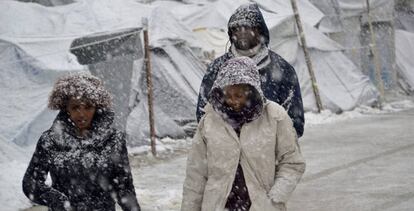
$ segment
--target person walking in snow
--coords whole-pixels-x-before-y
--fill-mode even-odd
[[[261,12],[257,4],[246,4],[239,7],[230,18],[228,25],[228,33],[231,44],[229,51],[212,62],[209,66],[206,73],[203,78],[199,93],[196,115],[199,122],[205,112],[204,108],[207,103],[208,95],[215,81],[218,77],[219,70],[226,61],[232,58],[236,58],[242,56],[247,56],[253,59],[258,67],[262,82],[261,87],[266,98],[283,106],[287,111],[293,122],[294,127],[297,133],[298,137],[301,137],[304,131],[304,114],[300,86],[294,68],[281,57],[277,54],[268,48],[269,42],[269,32]]]
[[[254,211],[273,211],[286,210],[286,202],[298,183],[305,170],[305,163],[296,140],[297,136],[290,118],[284,108],[278,104],[266,99],[261,89],[260,77],[255,61],[247,57],[236,57],[229,60],[222,65],[208,98],[208,103],[205,107],[205,113],[199,123],[187,161],[186,176],[183,187],[182,211],[218,211],[222,210],[237,211],[249,210]]]
[[[58,79],[49,97],[48,107],[53,110],[60,110],[51,127],[42,134],[38,142],[34,153],[23,179],[23,191],[28,198],[38,204],[46,206],[52,211],[70,210],[77,211],[115,211],[115,198],[124,211],[139,211],[140,207],[136,198],[126,145],[125,134],[112,127],[114,116],[111,106],[111,96],[104,88],[101,81],[97,78],[88,74],[72,74]],[[51,177],[51,186],[44,183],[49,173]]]

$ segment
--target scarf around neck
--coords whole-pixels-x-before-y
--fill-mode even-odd
[[[231,44],[230,51],[233,56],[236,57],[248,56],[249,57],[256,63],[257,67],[259,70],[271,63],[271,61],[269,55],[269,50],[265,45],[259,44],[251,49],[247,50],[241,50],[236,48],[234,44]]]

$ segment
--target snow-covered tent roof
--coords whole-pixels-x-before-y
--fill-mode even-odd
[[[410,54],[407,50],[412,38],[409,33],[400,30],[404,30],[410,32],[414,32],[414,0],[398,0],[394,1],[382,0],[370,0],[370,11],[376,37],[377,41],[377,45],[381,62],[383,78],[385,85],[394,84],[396,79],[405,91],[412,91],[412,87],[410,75],[407,71],[412,67],[406,56]],[[341,32],[330,36],[335,38],[350,50],[348,56],[363,67],[369,75],[373,75],[368,71],[372,71],[371,65],[366,63],[368,59],[366,55],[368,52],[367,48],[370,41],[369,33],[364,32],[362,25],[367,23],[367,2],[355,0],[342,0],[322,1],[312,0],[312,2],[326,14],[326,21],[322,21],[318,28],[324,32]],[[336,26],[332,24],[332,20],[336,20],[339,15],[339,25],[343,26],[341,30],[335,31]],[[337,11],[333,11],[333,3],[338,5]],[[395,66],[399,72],[397,78],[395,72]],[[400,29],[394,33],[392,31],[396,29]]]
[[[0,126],[1,141],[11,141],[21,138],[25,140],[32,138],[36,139],[38,137],[23,137],[34,131],[38,136],[45,128],[43,124],[46,120],[50,125],[50,120],[56,113],[47,110],[46,106],[49,92],[52,86],[53,80],[60,75],[68,72],[62,69],[56,70],[50,68],[37,61],[18,46],[12,43],[0,39],[0,50],[1,54],[0,61],[0,89],[1,97],[0,108],[2,111],[0,114],[0,122],[5,123]],[[21,62],[20,58],[26,59]]]
[[[369,0],[371,17],[373,22],[388,21],[393,20],[393,15],[394,1],[386,0]],[[363,15],[363,22],[367,21],[366,13],[367,9],[367,2],[359,0],[338,0],[338,2],[344,17],[353,16],[358,16]]]
[[[344,55],[342,51],[343,47],[304,21],[304,30],[321,98],[324,109],[329,109],[335,112],[350,110],[359,105],[371,105],[376,101],[378,94],[376,89],[370,81],[368,77],[363,74],[355,64]],[[294,18],[290,17],[278,19],[273,17],[271,13],[264,13],[265,19],[268,25],[271,38],[270,47],[284,58],[295,67],[300,82],[305,110],[317,110],[314,96],[308,71],[300,42],[299,41],[294,22]],[[302,20],[307,17],[301,16]]]
[[[194,31],[194,34],[201,43],[199,43],[203,49],[209,51],[214,50],[216,56],[225,52],[226,48],[224,47],[228,41],[227,30],[227,24],[230,17],[235,10],[242,4],[253,2],[258,3],[264,12],[273,14],[272,18],[281,18],[292,17],[293,15],[292,9],[290,5],[290,1],[280,0],[262,0],[258,1],[240,0],[228,0],[206,1],[198,1],[191,4],[185,4],[173,1],[160,0],[162,1],[155,1],[150,5],[158,6],[164,8],[169,8],[173,14],[189,28]],[[300,12],[306,17],[305,22],[313,26],[315,26],[320,21],[324,14],[307,0],[299,0],[298,3]]]
[[[0,16],[0,51],[2,55],[0,62],[1,78],[10,80],[0,80],[0,87],[1,98],[0,109],[5,112],[0,115],[0,122],[11,122],[0,126],[1,140],[14,142],[22,145],[35,143],[41,132],[49,127],[56,113],[49,111],[46,107],[48,95],[56,78],[61,75],[69,72],[82,71],[88,71],[86,67],[79,64],[76,57],[68,51],[74,39],[97,33],[115,34],[120,30],[135,27],[140,27],[142,17],[149,17],[150,45],[152,45],[154,85],[169,89],[169,98],[160,96],[161,92],[155,86],[156,108],[156,125],[158,134],[171,136],[184,135],[183,125],[187,122],[195,119],[195,106],[198,89],[205,67],[192,53],[193,49],[198,47],[195,39],[190,30],[181,24],[164,9],[124,0],[89,0],[58,7],[46,7],[36,4],[7,1],[0,2],[0,8],[2,12]],[[142,74],[144,62],[140,59],[135,61],[132,82],[131,98],[136,99],[136,103],[130,102],[131,118],[138,117],[136,113],[146,113],[145,106],[146,98]],[[149,118],[141,118],[140,121],[128,122],[127,127],[131,138],[144,138],[136,134],[143,134]],[[171,112],[172,108],[171,103],[182,103],[185,109],[176,109]]]
[[[363,0],[336,0],[326,1],[310,0],[314,5],[324,13],[324,16],[318,26],[319,30],[325,33],[340,32],[344,30],[347,30],[344,25],[351,25],[352,27],[352,22],[355,22],[353,28],[348,30],[355,30],[359,28],[354,26],[366,23],[368,22],[367,13],[367,1]],[[370,0],[369,2],[371,18],[372,22],[394,21],[394,16],[393,12],[394,8],[394,1],[386,0]],[[344,23],[345,20],[348,23]]]
[[[324,14],[314,6],[307,0],[300,0],[298,5],[305,28],[308,45],[311,53],[324,107],[333,111],[348,110],[352,109],[361,104],[371,104],[377,99],[377,93],[375,87],[371,84],[368,78],[364,76],[361,72],[341,51],[343,47],[313,27],[319,23]],[[295,66],[300,80],[304,99],[304,105],[306,110],[316,110],[316,106],[313,93],[311,89],[309,77],[301,48],[299,44],[295,26],[295,21],[291,7],[290,1],[280,0],[272,1],[264,0],[256,1],[261,8],[270,32],[270,47]],[[212,47],[219,56],[225,52],[228,39],[227,32],[227,23],[229,18],[237,7],[250,1],[223,0],[195,5],[186,5],[175,3],[167,6],[174,8],[173,11],[192,11],[185,15],[181,12],[177,16],[193,28],[198,37],[200,37],[210,45],[202,45],[205,47]],[[207,30],[199,30],[199,28],[206,28]],[[204,13],[198,17],[197,13]],[[154,3],[163,4],[158,1]]]

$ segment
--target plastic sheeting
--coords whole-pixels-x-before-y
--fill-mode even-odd
[[[339,32],[345,30],[356,30],[354,29],[347,29],[346,26],[348,24],[343,23],[345,19],[349,19],[353,17],[359,17],[356,19],[358,21],[357,25],[364,24],[368,22],[367,13],[367,0],[337,0],[325,1],[311,0],[315,5],[318,8],[323,11],[325,16],[322,20],[319,25],[319,29],[326,33]],[[386,0],[369,0],[370,5],[370,10],[371,18],[372,22],[394,21],[394,1]]]
[[[386,0],[369,0],[371,16],[373,22],[382,21],[392,21],[394,17],[393,16],[394,1]],[[363,15],[363,23],[367,21],[366,15],[367,11],[367,2],[364,0],[338,0],[342,13],[341,15],[344,17],[355,16]]]
[[[80,65],[75,56],[69,53],[70,46],[74,39],[101,32],[110,33],[127,28],[140,27],[142,17],[149,17],[150,45],[156,48],[152,58],[154,77],[154,84],[161,85],[162,89],[169,90],[169,95],[155,101],[160,104],[156,107],[158,126],[157,131],[160,136],[168,136],[175,137],[185,135],[182,127],[186,122],[195,120],[195,106],[198,89],[205,67],[193,54],[191,50],[198,47],[195,39],[190,30],[181,24],[166,9],[125,0],[89,0],[58,7],[44,7],[40,5],[8,1],[0,1],[0,55],[0,72],[2,80],[0,82],[0,95],[2,99],[0,105],[0,122],[9,123],[0,125],[0,141],[11,141],[21,145],[30,145],[36,142],[42,131],[50,127],[56,113],[51,111],[46,108],[48,96],[57,77],[68,72],[87,71],[85,66]],[[136,144],[141,144],[144,137],[134,134],[135,131],[144,131],[149,119],[135,114],[147,112],[145,102],[146,97],[144,89],[145,81],[136,79],[143,70],[142,60],[136,60],[134,66],[130,102],[125,102],[130,105],[131,112],[127,128],[131,132],[130,137],[138,139],[130,139]],[[173,109],[176,102],[181,104],[184,109]],[[139,124],[131,123],[136,118],[140,119]],[[159,97],[161,90],[156,90],[155,97]],[[161,49],[164,53],[158,54],[156,49]],[[194,108],[192,113],[190,108]]]
[[[412,33],[405,31],[400,30],[396,30],[395,35],[396,33],[396,60],[398,67],[399,73],[402,79],[403,80],[409,85],[408,89],[413,92],[414,90],[414,60],[412,56],[413,55],[414,43],[414,33]]]
[[[56,70],[50,69],[44,66],[17,46],[4,40],[0,40],[0,79],[0,91],[1,95],[0,106],[0,120],[3,124],[0,125],[0,141],[13,141],[20,144],[24,144],[28,141],[35,142],[42,132],[47,128],[47,123],[50,127],[51,119],[57,114],[47,110],[46,106],[49,93],[53,84],[52,83],[58,76],[68,72],[64,70]],[[21,58],[27,59],[21,62]],[[34,134],[34,137],[27,137]]]
[[[378,95],[376,89],[368,79],[342,52],[343,47],[313,27],[320,21],[323,15],[319,10],[307,1],[298,1],[298,5],[304,25],[305,32],[313,63],[314,69],[320,89],[324,108],[337,112],[352,109],[359,105],[369,105],[375,102]],[[296,68],[300,82],[306,110],[317,110],[313,92],[310,85],[310,80],[304,60],[302,50],[299,44],[295,25],[295,21],[289,1],[277,0],[279,1],[256,1],[261,7],[263,15],[268,26],[270,34],[270,48],[278,53]],[[225,0],[197,5],[198,11],[210,11],[210,8],[217,8],[221,14],[227,14],[219,16],[214,13],[203,16],[181,16],[181,19],[189,23],[194,27],[204,28],[194,32],[197,34],[205,33],[204,39],[211,39],[209,42],[216,52],[218,57],[227,50],[225,45],[228,39],[227,32],[227,25],[228,19],[237,7],[247,1],[236,2],[232,0]],[[216,30],[210,34],[209,27],[219,27],[220,31]],[[215,21],[213,26],[206,23],[210,17]],[[186,5],[182,7],[187,8],[191,6]],[[179,12],[179,6],[175,6]],[[216,45],[222,43],[221,47]]]
[[[168,45],[153,50],[151,56],[152,64],[154,101],[155,127],[157,136],[162,137],[168,136],[173,137],[181,137],[186,135],[184,129],[186,124],[195,120],[195,112],[199,87],[206,67],[202,64],[198,60],[187,46],[178,44],[179,45]],[[136,71],[136,76],[133,77],[139,79],[134,88],[137,97],[136,104],[128,118],[127,127],[127,132],[133,145],[139,145],[145,143],[146,137],[149,137],[148,114],[147,103],[146,97],[147,93],[146,82],[144,70]]]

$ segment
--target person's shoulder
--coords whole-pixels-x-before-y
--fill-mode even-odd
[[[126,141],[126,132],[122,130],[114,128],[110,128],[108,132],[109,134],[110,140],[113,142],[121,142],[121,143]]]
[[[269,55],[274,61],[275,59],[281,62],[287,62],[283,57],[274,51],[270,49],[269,50]]]
[[[293,69],[292,65],[283,58],[283,57],[272,50],[269,50],[269,55],[272,61],[277,63],[279,66],[284,67],[292,68]]]
[[[217,121],[221,121],[221,118],[219,114],[218,114],[210,103],[209,103],[204,107],[205,113],[200,121],[201,125],[215,125],[219,122]]]
[[[278,121],[285,119],[285,118],[289,117],[286,111],[282,106],[275,102],[268,100],[265,104],[265,110],[267,114],[270,118],[275,119]]]
[[[54,133],[52,129],[47,129],[49,130],[44,131],[41,135],[39,139],[37,145],[45,149],[47,149],[51,148],[54,144]]]
[[[289,78],[296,78],[296,72],[293,66],[277,53],[271,50],[269,50],[269,54],[271,58],[272,63],[278,67],[284,73],[284,77],[281,79],[287,81],[291,81],[293,80]]]
[[[203,116],[202,120],[200,120],[200,122],[203,121],[203,122],[207,120],[208,121],[212,118],[213,118],[215,111],[210,103],[207,103],[205,107],[204,108],[205,114]]]
[[[110,148],[113,150],[118,150],[116,151],[122,150],[123,146],[126,146],[127,142],[127,136],[125,131],[118,129],[114,128],[110,128],[108,132],[107,133],[106,138],[104,138],[102,142],[102,146],[106,148]]]
[[[208,69],[209,71],[214,70],[218,70],[225,62],[231,58],[230,54],[227,52],[213,60],[208,66]]]

